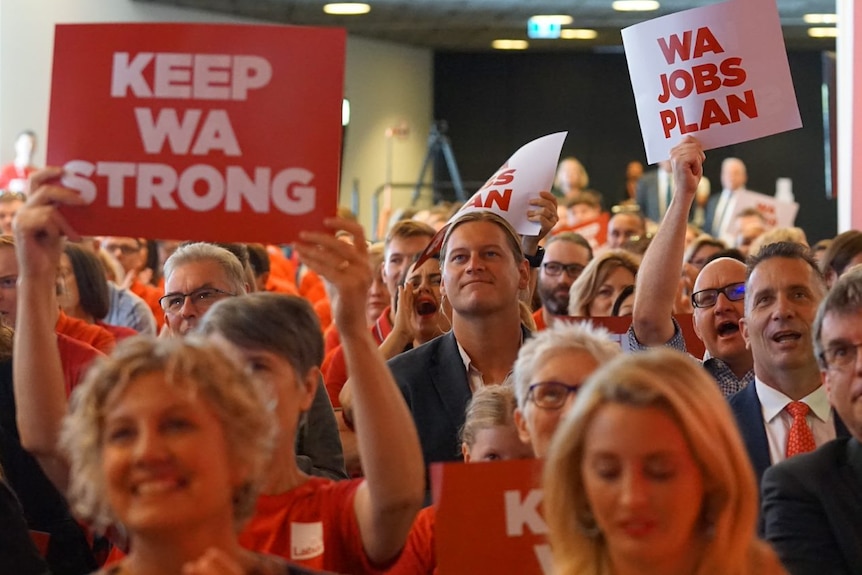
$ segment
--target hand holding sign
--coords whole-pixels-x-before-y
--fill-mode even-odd
[[[536,139],[521,147],[497,171],[464,205],[433,238],[417,260],[417,267],[440,248],[449,225],[464,214],[475,211],[492,211],[507,220],[520,235],[529,237],[538,236],[532,241],[523,241],[526,253],[534,253],[537,242],[548,233],[556,222],[556,201],[549,192],[552,185],[557,163],[567,132],[560,132]]]
[[[47,161],[65,167],[64,185],[80,192],[89,210],[65,214],[81,232],[96,235],[175,237],[180,229],[184,238],[209,241],[256,241],[282,244],[294,238],[298,229],[324,230],[323,219],[335,213],[338,181],[345,35],[343,30],[272,26],[173,24],[114,24],[59,25],[56,29]]]
[[[773,0],[729,0],[725,2],[657,18],[625,29],[622,34],[648,160],[651,164],[668,158],[671,146],[681,135],[696,133],[706,150],[802,127],[789,70],[777,9]]]

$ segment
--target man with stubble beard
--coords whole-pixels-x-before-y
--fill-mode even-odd
[[[549,237],[545,245],[545,255],[538,274],[536,290],[543,305],[532,315],[538,331],[552,325],[555,316],[568,316],[569,294],[571,286],[581,274],[594,255],[587,241],[579,234],[572,232],[565,232]]]

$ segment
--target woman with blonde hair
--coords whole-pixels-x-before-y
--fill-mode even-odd
[[[259,574],[292,573],[282,561],[241,549],[237,530],[251,516],[271,455],[276,426],[271,410],[265,409],[265,395],[246,373],[213,346],[188,338],[154,339],[132,338],[94,366],[74,394],[61,436],[61,444],[70,461],[70,500],[79,516],[100,532],[113,525],[122,525],[129,537],[130,555],[99,574],[174,573],[208,573],[207,569],[232,567],[238,573]]]
[[[607,317],[612,315],[613,305],[625,287],[634,284],[639,265],[639,260],[631,254],[623,250],[616,249],[607,251],[591,260],[582,273],[570,288],[569,315],[581,317]]]
[[[711,378],[690,358],[667,348],[619,357],[594,373],[579,393],[574,406],[554,437],[544,473],[544,504],[556,570],[559,575],[626,574],[746,575],[784,573],[772,551],[754,535],[759,500],[752,468],[729,409]]]

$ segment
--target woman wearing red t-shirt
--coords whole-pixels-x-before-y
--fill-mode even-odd
[[[241,543],[249,549],[276,554],[309,567],[356,575],[381,572],[399,555],[424,495],[424,470],[419,442],[410,413],[367,328],[364,306],[372,276],[361,226],[344,220],[328,221],[331,229],[343,228],[354,236],[354,246],[322,233],[303,233],[295,251],[306,265],[328,281],[333,288],[333,316],[341,337],[348,366],[355,381],[354,409],[358,443],[366,478],[339,482],[306,476],[295,464],[295,437],[302,413],[310,407],[319,379],[324,346],[319,324],[308,302],[298,297],[263,292],[223,300],[211,308],[198,330],[266,382],[279,425],[277,443],[254,517],[241,535]]]

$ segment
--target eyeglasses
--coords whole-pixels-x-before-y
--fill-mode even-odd
[[[236,294],[219,289],[210,287],[204,287],[189,293],[177,293],[167,294],[159,299],[159,303],[162,309],[167,313],[178,314],[184,305],[186,298],[189,298],[192,305],[197,311],[202,312],[211,307],[214,303],[223,298],[236,296]]]
[[[557,262],[550,261],[542,263],[542,266],[545,273],[550,276],[558,276],[565,272],[571,279],[577,279],[584,270],[585,266],[576,263],[570,264],[564,264]]]
[[[719,294],[722,293],[731,301],[739,301],[744,299],[745,295],[745,286],[744,282],[738,282],[719,288],[706,289],[693,293],[691,297],[693,306],[697,308],[708,308],[714,306],[718,299]]]
[[[859,347],[862,347],[862,343],[854,344],[847,342],[845,343],[835,343],[821,353],[820,356],[821,363],[828,369],[842,370],[856,363],[858,355]]]
[[[562,408],[568,398],[569,394],[576,393],[580,386],[571,386],[561,382],[553,381],[544,381],[531,384],[528,389],[527,399],[532,401],[539,407],[545,409],[558,409]]]

